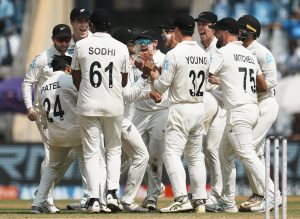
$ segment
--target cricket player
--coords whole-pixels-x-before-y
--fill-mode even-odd
[[[264,92],[258,93],[258,100],[259,116],[258,121],[253,131],[253,146],[256,151],[258,156],[263,164],[265,163],[264,158],[264,151],[266,135],[274,122],[276,120],[279,109],[278,103],[275,98],[275,88],[277,84],[277,72],[275,60],[271,52],[265,47],[255,40],[260,36],[261,30],[260,22],[252,15],[244,15],[237,20],[241,28],[240,34],[239,36],[243,42],[243,46],[251,51],[253,55],[257,58],[261,70],[266,82],[266,86]],[[260,212],[265,210],[264,195],[264,191],[251,172],[246,171],[253,194],[248,200],[240,205],[240,210],[245,211],[249,211]],[[279,197],[280,203],[281,205],[281,197]]]
[[[222,103],[222,93],[218,85],[211,85],[209,82],[206,87],[207,91],[204,95],[203,102],[205,110],[205,119],[204,121],[206,133],[204,137],[204,144],[203,146],[205,157],[206,166],[209,173],[212,187],[212,191],[205,204],[207,206],[215,205],[218,201],[221,195],[222,189],[222,177],[220,164],[219,157],[219,147],[221,142],[222,134],[224,130],[226,121],[226,111],[221,107]],[[214,30],[208,27],[217,22],[217,15],[209,11],[205,11],[200,13],[196,19],[198,31],[200,37],[200,41],[199,45],[207,52],[209,62],[211,61],[213,53],[215,53],[217,49],[216,47],[217,39],[214,35]]]
[[[218,204],[211,208],[206,210],[220,212],[238,212],[235,199],[235,189],[236,173],[234,161],[236,156],[240,159],[247,171],[251,172],[259,183],[264,189],[265,167],[259,159],[255,150],[252,145],[253,139],[253,129],[257,122],[259,113],[257,102],[257,94],[265,84],[264,76],[261,73],[256,57],[248,50],[242,46],[242,42],[238,41],[239,27],[237,21],[232,18],[227,17],[220,20],[215,24],[208,26],[215,30],[215,36],[218,38],[217,45],[220,49],[213,55],[209,70],[209,82],[215,84],[220,84],[223,95],[223,101],[224,107],[227,111],[227,116],[225,130],[223,135],[219,153],[221,166],[223,185],[222,195]],[[270,186],[271,193],[274,195],[273,187]]]
[[[88,37],[93,34],[89,31],[89,21],[90,15],[89,11],[85,8],[76,7],[74,8],[73,8],[70,14],[70,21],[73,31],[72,38],[69,47],[70,52],[73,53],[75,46],[76,42],[80,40]]]
[[[147,169],[148,177],[148,186],[147,195],[143,202],[142,206],[151,210],[157,210],[157,201],[158,197],[164,190],[164,186],[161,182],[162,176],[162,168],[163,166],[162,155],[164,151],[164,134],[168,110],[167,112],[168,105],[167,94],[163,94],[160,102],[156,103],[152,100],[143,100],[135,102],[135,112],[132,121],[141,135],[148,149],[150,159],[149,160],[149,164]],[[142,32],[136,39],[136,43],[138,44],[140,52],[149,52],[152,54],[154,62],[157,68],[161,68],[162,66],[165,55],[157,49],[159,35],[153,30],[149,29]],[[149,93],[151,90],[151,86],[147,85],[143,91]],[[139,79],[142,74],[136,74],[135,78]],[[135,59],[135,64],[138,68],[136,60]]]
[[[167,125],[165,133],[165,151],[163,155],[163,160],[172,186],[174,197],[174,203],[165,208],[161,208],[160,212],[165,213],[190,211],[194,209],[198,212],[205,212],[206,186],[206,173],[204,160],[204,156],[202,150],[202,138],[204,130],[204,108],[202,103],[205,87],[208,66],[208,62],[206,53],[192,38],[194,31],[195,23],[194,18],[188,15],[175,17],[174,23],[176,40],[179,42],[176,47],[168,52],[164,61],[162,72],[161,76],[156,69],[150,73],[153,80],[153,86],[161,95],[169,89],[169,97],[170,105],[168,109],[168,114]],[[187,162],[191,185],[192,201],[189,200],[186,187],[186,174],[181,159],[183,154]]]
[[[134,212],[148,212],[150,209],[141,207],[136,203],[134,202],[134,198],[136,197],[138,190],[142,182],[147,166],[149,159],[149,155],[145,144],[140,134],[134,125],[131,121],[132,115],[131,107],[134,107],[132,103],[134,101],[144,99],[148,99],[149,93],[142,93],[143,88],[148,85],[147,79],[139,78],[141,79],[134,84],[134,74],[133,70],[134,66],[134,59],[133,57],[135,53],[134,44],[134,37],[131,31],[127,29],[118,29],[112,36],[116,39],[128,46],[127,47],[129,52],[130,64],[130,68],[129,73],[128,82],[126,86],[123,90],[124,106],[124,115],[122,123],[121,139],[122,141],[122,149],[126,154],[131,161],[125,160],[130,163],[124,194],[121,201],[122,206],[125,211]]]
[[[84,8],[74,7],[76,8],[73,8],[70,14],[70,21],[73,31],[72,38],[69,46],[68,51],[73,54],[76,42],[87,37],[91,36],[92,34],[89,30],[89,20],[90,14],[88,10]],[[85,209],[84,207],[86,203],[88,198],[88,194],[85,175],[83,173],[82,176],[83,192],[83,196],[80,201],[80,202],[75,203],[67,204],[67,209],[72,210],[81,209]],[[83,172],[84,164],[79,162],[79,166],[81,173]]]
[[[53,75],[53,70],[51,66],[51,62],[54,55],[65,55],[70,56],[68,49],[71,38],[71,30],[69,26],[64,24],[58,24],[53,28],[52,32],[52,36],[53,46],[52,46],[35,57],[29,67],[29,69],[25,76],[24,80],[22,84],[22,90],[24,102],[26,107],[28,111],[28,117],[30,121],[35,121],[43,141],[43,143],[45,150],[45,158],[41,165],[41,172],[42,174],[49,160],[48,141],[48,132],[46,120],[41,113],[41,107],[39,103],[40,96],[41,86],[45,81]],[[64,173],[68,168],[72,162],[75,156],[75,152],[69,154],[65,159],[65,163],[61,169],[61,173]],[[53,200],[50,193],[49,196],[48,202],[53,205]],[[33,87],[35,89],[34,98],[34,102],[32,99],[32,91]]]
[[[165,42],[165,47],[167,51],[168,51],[174,48],[178,43],[175,37],[174,32],[173,20],[169,20],[164,23],[160,25],[158,25],[158,28],[160,28],[162,32],[162,34],[161,35]]]
[[[47,202],[47,195],[52,185],[60,176],[60,170],[64,165],[66,157],[68,157],[72,148],[76,151],[79,159],[83,164],[83,154],[82,150],[80,130],[75,112],[75,108],[77,100],[77,90],[73,84],[71,75],[67,74],[70,72],[70,66],[72,58],[69,56],[55,56],[51,63],[54,73],[52,77],[45,81],[41,87],[39,97],[40,103],[43,108],[42,111],[46,116],[47,120],[47,125],[49,132],[49,161],[41,177],[41,181],[37,190],[35,198],[32,205],[32,213],[57,213],[61,212],[52,205]]]
[[[78,116],[81,131],[84,157],[87,175],[87,184],[90,197],[87,206],[88,212],[99,212],[100,199],[102,200],[105,193],[105,182],[100,182],[100,178],[107,178],[107,191],[106,198],[107,206],[114,211],[123,209],[116,195],[119,184],[121,157],[121,126],[123,118],[124,109],[124,105],[122,93],[122,87],[126,86],[129,69],[129,55],[127,47],[122,43],[112,38],[108,31],[111,19],[109,14],[105,9],[98,8],[92,14],[90,18],[90,29],[93,34],[92,36],[81,40],[76,43],[72,61],[72,75],[74,83],[79,92],[76,112]],[[105,139],[104,152],[100,150],[101,140],[100,136],[102,131]]]

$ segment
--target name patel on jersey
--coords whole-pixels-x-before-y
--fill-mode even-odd
[[[249,56],[247,56],[239,54],[233,54],[234,58],[235,61],[244,62],[250,63],[254,64],[254,60],[253,57]]]
[[[187,64],[207,64],[207,57],[190,56],[189,56],[187,57],[185,57],[187,61]]]
[[[62,87],[59,85],[59,82],[53,82],[55,83],[51,83],[44,86],[42,86],[41,91],[41,93],[52,90],[57,89]]]
[[[115,49],[107,48],[101,48],[93,47],[89,47],[89,54],[91,55],[95,54],[96,55],[104,55],[115,56]]]

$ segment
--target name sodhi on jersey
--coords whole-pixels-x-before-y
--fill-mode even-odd
[[[96,55],[102,55],[115,56],[115,49],[107,48],[90,47],[89,47],[89,54],[91,55],[95,54]]]

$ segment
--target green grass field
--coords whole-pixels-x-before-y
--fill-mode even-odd
[[[123,213],[101,214],[88,214],[81,211],[71,211],[65,209],[67,203],[73,202],[75,200],[60,200],[56,202],[56,206],[61,209],[61,213],[52,215],[48,214],[34,215],[30,213],[31,201],[22,201],[20,200],[10,201],[0,200],[0,218],[119,218],[117,219],[130,218],[134,219],[143,218],[181,218],[185,219],[196,218],[211,219],[215,218],[219,219],[246,218],[256,219],[260,218],[264,218],[264,213],[210,213],[198,214],[190,212],[191,213],[182,213],[162,214],[158,212],[142,213]],[[300,218],[300,196],[289,196],[288,199],[288,203],[287,218]],[[164,207],[173,201],[170,199],[160,199],[159,203],[159,207]],[[246,199],[246,197],[237,197],[238,204]],[[271,219],[273,215],[273,212],[271,212]]]

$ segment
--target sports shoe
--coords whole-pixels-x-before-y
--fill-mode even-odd
[[[57,209],[53,203],[53,205],[48,203],[49,202],[45,201],[43,202],[38,206],[32,206],[31,209],[31,213],[35,214],[48,213],[52,214],[59,213],[60,213],[60,210],[58,208]]]
[[[106,197],[107,205],[107,207],[111,209],[112,212],[123,211],[123,207],[119,201],[115,193],[115,191],[112,193],[108,193]]]
[[[215,195],[210,195],[206,201],[205,203],[206,211],[214,211],[215,206],[219,203],[219,197],[213,196]]]
[[[100,211],[100,202],[98,198],[90,198],[87,203],[86,207],[86,211],[89,213],[99,213]]]
[[[157,210],[157,202],[153,200],[147,200],[146,205],[145,209],[146,208],[150,210]]]
[[[160,211],[162,213],[166,213],[183,212],[188,212],[193,210],[194,209],[192,205],[191,204],[190,199],[189,201],[188,196],[183,196],[179,197],[174,200],[175,202],[173,203],[169,206],[165,208],[161,208]]]
[[[263,202],[262,202],[258,205],[250,208],[250,211],[253,212],[265,212],[265,198]],[[268,205],[269,211],[272,211],[274,209],[275,205],[275,200],[274,198],[270,200],[269,201],[269,207]],[[278,198],[278,206],[279,208],[282,204],[282,199],[280,195]]]
[[[235,205],[231,205],[221,202],[219,202],[219,203],[213,206],[209,206],[211,207],[209,208],[206,207],[206,211],[213,212],[220,212],[235,213],[239,212],[239,210],[237,206]]]
[[[205,213],[206,210],[205,205],[205,200],[203,199],[194,199],[196,200],[192,200],[191,203],[193,207],[195,212],[198,213]]]
[[[240,211],[243,212],[250,212],[252,207],[258,206],[259,205],[264,201],[264,197],[256,194],[255,193],[251,195],[248,199],[248,200],[242,203],[241,203],[240,207]]]
[[[105,205],[100,203],[100,213],[111,213],[112,212],[110,208],[109,208]]]
[[[124,211],[131,212],[147,212],[150,210],[147,208],[142,207],[135,203],[129,204],[122,202],[122,204]]]
[[[85,194],[84,195],[81,199],[79,204],[79,202],[77,203],[72,203],[67,205],[66,208],[69,210],[83,210],[87,209],[85,207],[88,200],[88,196],[89,195]]]

